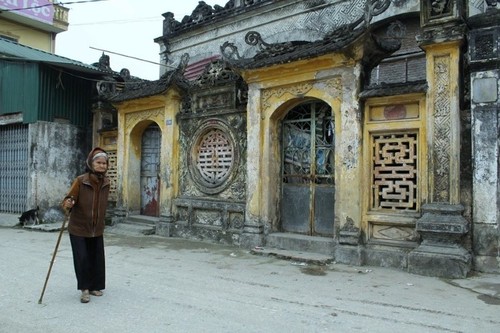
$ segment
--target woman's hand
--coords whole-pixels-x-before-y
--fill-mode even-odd
[[[63,207],[66,209],[70,209],[74,206],[75,202],[76,201],[72,198],[66,198],[63,203]]]

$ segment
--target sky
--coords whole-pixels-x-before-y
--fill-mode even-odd
[[[174,18],[180,22],[185,15],[190,15],[198,4],[199,0],[112,0],[80,2],[69,0],[61,0],[65,7],[69,9],[69,25],[68,30],[56,35],[56,41],[55,54],[88,64],[97,63],[103,52],[109,55],[111,68],[118,73],[123,68],[128,68],[132,76],[140,77],[144,79],[155,80],[159,78],[159,66],[151,63],[134,59],[129,57],[138,58],[157,63],[159,62],[159,45],[153,40],[162,35],[163,12],[174,12]],[[228,0],[204,0],[210,6],[217,4],[224,7]],[[110,52],[127,55],[128,57],[117,55]],[[64,3],[75,2],[71,4]]]

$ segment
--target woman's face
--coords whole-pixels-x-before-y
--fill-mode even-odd
[[[105,157],[98,157],[92,161],[92,167],[95,173],[105,173],[107,170],[108,163]]]

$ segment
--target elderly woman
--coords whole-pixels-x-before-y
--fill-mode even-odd
[[[77,282],[77,289],[81,291],[80,301],[87,304],[90,300],[90,295],[99,296],[103,295],[102,291],[105,287],[105,261],[103,235],[105,226],[105,219],[110,183],[106,175],[109,166],[108,155],[103,149],[96,147],[88,154],[87,163],[88,171],[75,179],[62,204],[63,208],[71,211],[69,220],[68,229],[73,255],[73,259]]]

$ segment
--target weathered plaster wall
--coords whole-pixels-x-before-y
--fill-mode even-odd
[[[473,122],[472,126],[474,159],[473,164],[473,219],[474,223],[473,232],[473,249],[475,254],[474,263],[477,270],[500,272],[500,180],[499,151],[500,143],[499,139],[500,125],[500,83],[500,71],[486,71],[473,74],[472,79],[472,89],[471,93],[473,105],[472,114]]]
[[[486,102],[496,101],[500,93],[500,82],[497,73],[490,72],[472,75],[472,100],[478,104],[473,107],[473,146],[475,151],[474,162],[474,206],[473,219],[478,223],[497,224],[499,216],[497,206],[499,201],[498,188],[499,179],[498,168],[499,149],[498,144],[498,114],[494,107],[488,106]]]
[[[477,271],[494,272],[500,272],[500,136],[500,70],[498,66],[500,59],[500,52],[498,45],[500,38],[500,2],[486,9],[485,1],[472,1],[470,3],[480,4],[478,12],[470,12],[469,23],[469,64],[471,68],[470,89],[472,149],[473,157],[472,161],[473,213],[472,243],[474,266]]]
[[[30,125],[29,133],[29,150],[30,178],[31,184],[27,187],[35,190],[28,196],[28,200],[31,204],[27,206],[33,207],[40,206],[41,211],[47,210],[49,207],[58,206],[70,187],[74,178],[85,171],[86,162],[85,161],[90,148],[85,131],[75,126],[50,122],[38,122]]]
[[[315,41],[321,39],[328,33],[343,25],[350,23],[364,16],[366,0],[340,0],[310,1],[279,1],[260,10],[254,10],[242,15],[228,17],[228,20],[212,24],[169,39],[169,53],[161,59],[162,63],[173,66],[178,64],[183,54],[187,52],[191,57],[190,61],[195,62],[213,55],[219,55],[221,45],[228,41],[237,46],[241,56],[247,58],[252,56],[259,50],[254,46],[247,45],[245,41],[245,36],[247,32],[254,30],[258,31],[266,43],[275,43],[287,41]],[[382,16],[373,18],[373,22],[395,15],[403,13],[418,11],[420,6],[418,0],[398,0],[392,2],[388,10]],[[160,54],[165,53],[165,47],[161,47]]]
[[[119,169],[117,183],[118,205],[128,211],[137,213],[140,208],[141,190],[140,186],[141,150],[142,134],[147,127],[154,122],[159,125],[161,132],[160,195],[160,215],[172,215],[172,199],[177,192],[178,176],[178,156],[179,152],[178,139],[178,128],[176,124],[175,116],[180,108],[180,97],[178,91],[171,88],[166,94],[123,103],[117,106],[119,122],[117,145],[118,154],[117,163]]]
[[[335,119],[336,133],[335,161],[336,195],[335,200],[337,228],[352,219],[359,228],[361,215],[360,207],[361,155],[361,131],[359,103],[356,97],[359,90],[358,82],[359,68],[354,62],[341,55],[330,55],[306,62],[299,62],[298,64],[277,66],[244,74],[249,85],[248,122],[248,160],[253,162],[247,164],[247,191],[248,195],[246,223],[263,224],[266,232],[278,230],[281,181],[279,163],[280,159],[279,130],[281,120],[290,108],[309,98],[319,99],[330,105]]]

